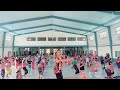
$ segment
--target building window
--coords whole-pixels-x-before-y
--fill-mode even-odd
[[[107,36],[107,32],[105,31],[106,32],[101,32],[100,34],[100,38],[108,37]]]
[[[48,37],[48,41],[56,41],[56,37]]]
[[[66,37],[58,37],[58,41],[66,41]]]
[[[68,37],[68,41],[76,41],[76,37]]]
[[[116,34],[119,34],[120,36],[120,27],[116,27],[115,30],[116,30]]]
[[[56,37],[53,37],[52,40],[55,41],[56,41]]]
[[[116,32],[116,33],[118,36],[118,40],[120,40],[120,26],[115,28]]]
[[[94,40],[94,36],[93,35],[89,37],[89,40]]]
[[[84,37],[77,37],[77,41],[85,41],[87,39]]]
[[[46,37],[39,37],[38,36],[37,41],[46,41]]]
[[[48,41],[52,41],[52,37],[48,37]]]
[[[120,57],[120,51],[115,51],[115,57]]]
[[[26,40],[29,41],[36,41],[36,37],[27,37]]]

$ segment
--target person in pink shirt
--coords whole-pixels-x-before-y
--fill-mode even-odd
[[[18,60],[17,62],[16,60],[16,70],[18,68],[19,64]]]
[[[22,79],[22,72],[20,68],[16,73],[17,73],[16,78],[17,79]]]
[[[97,59],[95,59],[96,68],[97,67],[101,66],[100,65]]]
[[[0,70],[1,68],[1,76],[3,80],[5,77],[5,65],[3,61],[1,61]]]
[[[70,65],[70,61],[67,62],[68,68]]]
[[[35,66],[35,61],[33,57],[32,59],[32,62],[31,64],[33,71]]]
[[[82,79],[86,79],[87,78],[85,72],[83,71],[81,72],[82,78]]]
[[[110,62],[109,64],[109,68],[111,71],[111,75],[115,74],[114,73],[114,68],[112,64]]]
[[[15,62],[14,58],[12,58],[11,65],[14,66],[15,66]]]

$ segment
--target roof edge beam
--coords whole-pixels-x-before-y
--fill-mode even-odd
[[[26,22],[31,21],[39,20],[48,19],[52,17],[53,16],[45,16],[43,17],[39,17],[26,19],[13,21],[2,23],[0,23],[0,26],[4,25],[13,24]]]
[[[31,29],[40,28],[41,27],[52,26],[52,24],[47,24],[45,25],[35,26],[31,27],[23,28],[12,30],[10,30],[10,32],[19,31]]]
[[[36,31],[32,32],[26,33],[15,35],[16,36],[29,34],[41,32],[50,31],[54,29],[47,29],[45,30]]]
[[[12,32],[17,31],[15,32],[25,30],[38,28],[42,27],[51,26],[55,26],[64,28],[76,30],[80,31],[91,32],[91,30],[88,30],[76,28],[66,26],[54,24],[45,24],[47,25],[36,26],[25,28],[23,28],[12,30],[9,31]]]
[[[106,27],[102,24],[100,24],[89,22],[78,20],[68,18],[62,17],[51,15],[49,16],[39,17],[26,19],[13,21],[2,23],[0,23],[0,26],[5,25],[13,24],[26,22],[31,21],[40,20],[52,18],[63,20],[69,21],[73,22],[86,24],[91,25],[97,26]]]
[[[78,35],[81,35],[86,36],[84,34],[80,34],[71,32],[59,30],[55,29],[55,31],[67,33]]]
[[[110,14],[116,15],[120,15],[120,12],[110,11],[98,11],[100,12]]]
[[[64,28],[76,30],[80,31],[91,32],[91,30],[87,30],[76,28],[65,26],[61,25],[53,24],[53,26],[61,27]]]
[[[68,18],[56,16],[52,16],[52,18],[60,19],[63,20],[70,21],[78,23],[81,23],[91,25],[97,26],[106,27],[102,24],[100,24],[89,22],[78,20]]]

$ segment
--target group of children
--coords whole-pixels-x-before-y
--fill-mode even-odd
[[[71,62],[72,66],[73,69],[74,67],[75,73],[75,74],[79,74],[80,72],[81,78],[85,79],[86,78],[87,78],[85,71],[86,66],[89,70],[89,75],[93,78],[97,78],[95,76],[95,72],[97,72],[97,67],[99,67],[100,66],[98,61],[97,58],[93,59],[95,58],[91,58],[93,57],[89,55],[90,56],[82,55],[78,55],[74,56],[74,61]]]
[[[31,56],[31,55],[27,57],[23,56],[25,57],[20,56],[12,57],[14,56],[8,57],[6,57],[0,58],[0,62],[1,76],[2,79],[5,79],[5,74],[7,79],[8,77],[9,79],[9,77],[12,73],[13,69],[12,71],[13,67],[15,67],[16,73],[16,79],[23,79],[23,76],[26,76],[29,72],[30,74],[32,68],[32,70],[36,69],[34,68],[37,67],[40,75],[39,78],[39,79],[43,78],[41,76],[43,75],[44,71],[44,70],[46,67],[48,63],[49,59],[48,60],[49,56],[48,54],[43,55],[43,57],[41,57],[41,56],[37,54],[38,55]]]
[[[24,68],[20,68],[18,69],[17,74],[17,78],[18,80],[21,75],[22,77],[21,73],[22,75],[21,70],[22,69],[24,70],[24,76],[28,74],[29,72],[30,74],[31,69],[34,70],[36,66],[38,69],[39,75],[39,79],[43,79],[43,77],[44,71],[46,67],[48,64],[49,59],[47,58],[49,57],[48,54],[46,54],[42,56],[42,57],[37,55],[35,56],[29,56],[27,60],[26,57],[23,61],[23,65],[22,63],[23,66],[22,67]],[[22,78],[21,77],[21,79],[22,79]]]
[[[9,78],[9,75],[13,74],[12,73],[11,65],[12,66],[14,66],[15,65],[13,59],[12,61],[12,57],[8,58],[4,57],[6,58],[0,59],[0,64],[1,74],[1,78],[4,79],[5,78],[5,74],[6,72],[6,77]]]
[[[105,78],[112,78],[112,74],[113,76],[115,71],[114,68],[113,63],[111,59],[109,54],[107,53],[105,57],[101,56],[100,60],[99,58],[98,60],[98,56],[96,54],[92,55],[91,54],[87,55],[75,55],[74,57],[74,61],[71,62],[72,66],[73,69],[74,67],[75,73],[76,74],[80,74],[81,78],[85,78],[83,79],[87,78],[86,71],[85,73],[85,68],[86,68],[88,69],[90,78],[99,78],[96,76],[96,72],[97,73],[99,69],[97,69],[101,67],[103,70],[104,72],[105,70],[106,74]],[[120,59],[118,56],[117,63],[118,68],[120,71]],[[100,61],[101,61],[101,66],[100,64],[99,60]]]
[[[14,56],[10,57],[6,58],[6,57],[0,59],[1,78],[4,79],[5,79],[5,75],[7,79],[8,77],[9,79],[9,77],[12,73],[12,68],[10,67],[16,67],[16,79],[23,79],[23,76],[25,76],[32,71],[31,70],[31,69],[34,70],[36,66],[37,67],[39,74],[39,79],[43,79],[44,71],[47,65],[48,65],[49,59],[51,56],[47,54],[45,54],[42,56],[41,56],[37,54],[37,55],[25,57],[26,56],[22,57],[21,56],[13,57]],[[69,61],[66,63],[69,67],[70,66],[72,65],[72,69],[76,70],[75,71],[75,74],[80,74],[81,78],[85,79],[88,78],[86,74],[85,70],[87,67],[89,74],[90,78],[97,78],[96,75],[96,74],[98,71],[100,67],[106,72],[106,74],[105,78],[112,78],[112,74],[113,76],[115,72],[112,60],[111,59],[109,54],[105,54],[107,55],[105,57],[101,56],[99,60],[98,57],[96,54],[92,55],[91,54],[87,55],[79,55],[75,54],[74,56],[70,56],[73,58],[73,61]],[[116,63],[116,64],[118,68],[119,71],[120,69],[120,57],[118,57]],[[24,73],[23,75],[22,71],[23,69]],[[68,57],[66,56],[65,56],[66,58]]]

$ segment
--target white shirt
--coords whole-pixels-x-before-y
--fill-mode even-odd
[[[89,58],[87,56],[86,61],[87,62],[89,62]]]

